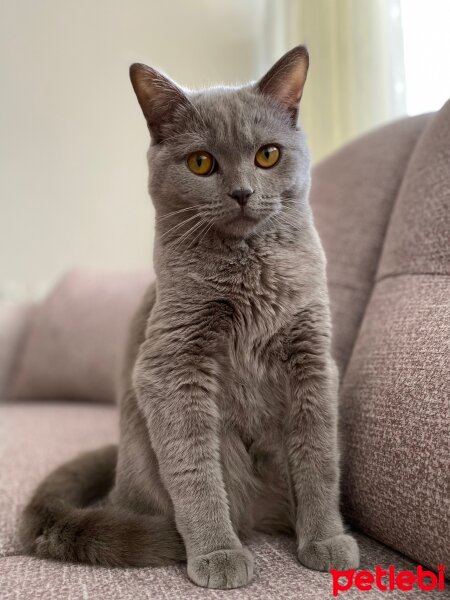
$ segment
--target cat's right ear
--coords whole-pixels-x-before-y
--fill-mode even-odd
[[[281,57],[269,71],[257,84],[258,91],[271,97],[290,114],[293,125],[296,125],[299,106],[306,80],[309,64],[309,57],[308,52],[305,46],[300,45],[294,48]]]
[[[170,122],[176,110],[181,106],[189,106],[189,100],[182,90],[173,82],[159,72],[143,64],[135,63],[130,66],[130,77],[132,85],[147,122],[153,140],[156,144],[164,140],[164,125]]]

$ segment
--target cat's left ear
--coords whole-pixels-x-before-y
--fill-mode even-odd
[[[131,65],[130,70],[130,78],[138,100],[147,122],[153,140],[156,144],[164,140],[164,125],[170,122],[178,108],[185,106],[189,106],[190,102],[184,92],[170,79],[158,71],[143,64],[137,63]]]
[[[299,105],[307,75],[309,63],[309,57],[308,52],[305,46],[300,45],[294,48],[281,57],[260,81],[255,85],[258,91],[273,98],[287,110],[292,118],[293,124],[296,124],[298,113]]]

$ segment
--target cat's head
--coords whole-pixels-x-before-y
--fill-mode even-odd
[[[272,217],[288,218],[295,198],[305,194],[309,183],[309,158],[302,132],[297,128],[297,115],[308,68],[308,54],[304,46],[298,46],[282,57],[260,81],[237,88],[219,87],[193,92],[182,89],[160,72],[141,64],[133,64],[130,69],[131,81],[151,133],[151,143],[148,155],[150,173],[149,190],[159,218],[186,224],[180,226],[179,232],[195,227],[192,232],[200,232],[208,226],[230,236],[239,237],[251,235]]]

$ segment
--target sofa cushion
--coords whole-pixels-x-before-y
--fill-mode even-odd
[[[0,587],[2,600],[24,599],[29,600],[110,600],[225,600],[333,600],[331,575],[310,570],[300,565],[295,555],[295,541],[286,537],[271,538],[266,536],[256,536],[249,545],[255,557],[255,578],[251,585],[239,589],[223,591],[198,588],[188,580],[185,565],[161,568],[113,569],[77,564],[69,564],[47,561],[21,556],[8,557],[0,561]],[[417,567],[403,556],[360,534],[356,534],[361,553],[361,569],[374,572],[376,564],[386,569],[393,564],[397,571],[404,570],[415,572]],[[362,592],[355,587],[337,596],[345,600],[358,600],[367,596],[370,600],[417,598],[420,593],[417,589],[408,593],[398,590],[386,592],[375,589],[370,592]],[[443,592],[435,590],[424,594],[426,600],[444,600],[449,598],[448,590]]]
[[[113,406],[90,402],[16,402],[0,404],[0,558],[0,596],[2,600],[12,600],[18,598],[56,600],[113,599],[122,600],[140,598],[164,599],[181,598],[224,598],[224,592],[199,589],[187,580],[185,566],[150,569],[112,569],[47,561],[21,555],[16,536],[18,517],[32,490],[51,469],[80,452],[113,442],[117,439],[117,411]],[[254,537],[250,545],[255,554],[256,568],[255,583],[243,589],[225,592],[226,597],[235,598],[275,600],[281,598],[323,599],[332,597],[330,575],[309,570],[299,564],[295,555],[295,542],[292,538],[259,536]],[[376,564],[386,567],[392,564],[399,569],[415,569],[414,565],[402,556],[357,533],[361,551],[362,568],[373,570]],[[346,598],[358,598],[359,590],[346,592]]]
[[[425,115],[398,121],[361,137],[346,146],[316,166],[313,172],[311,195],[311,202],[315,220],[326,253],[328,264],[327,271],[333,321],[333,351],[342,376],[348,362],[365,309],[371,293],[390,217],[406,166],[417,141],[431,116]]]
[[[113,442],[118,440],[117,409],[112,405],[90,402],[50,402],[42,403],[36,400],[28,402],[18,401],[0,403],[0,558],[18,550],[16,535],[16,523],[21,511],[34,488],[48,472],[62,462],[74,457],[77,453]]]
[[[378,279],[405,273],[425,274],[430,273],[446,276],[450,276],[450,99],[429,125],[419,140],[409,163],[398,198],[389,225],[378,274]]]
[[[439,564],[450,566],[450,504],[448,483],[450,418],[448,405],[450,341],[449,327],[442,324],[450,322],[449,291],[448,283],[431,275],[413,276],[406,275],[383,280],[377,285],[369,305],[342,387],[341,402],[343,457],[343,490],[348,515],[358,528],[415,559],[434,568]]]
[[[129,322],[151,279],[150,273],[113,273],[78,269],[69,272],[35,311],[22,354],[7,390],[8,397],[25,398],[78,398],[110,401],[114,399]]]
[[[435,568],[442,563],[450,567],[449,433],[450,429],[450,151],[450,102],[429,123],[412,155],[388,229],[375,287],[347,369],[341,392],[341,411],[343,430],[343,485],[347,510],[354,523],[367,533],[407,554],[416,560]]]
[[[10,302],[0,302],[0,400],[4,395],[12,372],[14,372],[22,351],[28,328],[31,322],[34,309],[34,305],[31,303],[18,304]]]

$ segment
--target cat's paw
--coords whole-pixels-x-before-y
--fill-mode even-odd
[[[357,543],[351,535],[341,534],[324,540],[311,542],[298,550],[298,558],[303,565],[311,569],[322,571],[328,571],[332,568],[342,571],[352,569],[356,569],[359,565],[359,551]]]
[[[37,556],[44,558],[55,558],[59,557],[62,553],[64,549],[63,545],[57,532],[55,532],[51,529],[36,537],[33,549]]]
[[[225,550],[220,550],[189,559],[187,569],[189,578],[197,585],[203,587],[221,589],[229,589],[241,587],[251,582],[253,575],[253,557],[249,551],[244,548],[243,549]]]

